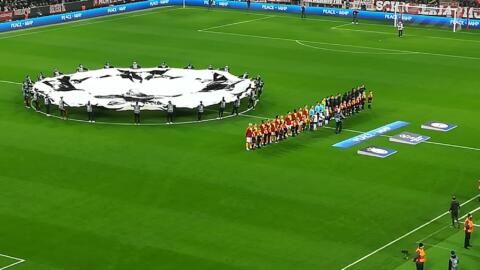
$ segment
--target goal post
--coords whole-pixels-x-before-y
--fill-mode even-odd
[[[450,28],[454,33],[462,29],[463,20],[460,20],[458,15],[461,8],[453,7],[433,7],[425,5],[413,5],[406,3],[396,2],[394,7],[393,22],[394,27],[397,27],[398,22],[420,25],[429,25],[444,28]]]

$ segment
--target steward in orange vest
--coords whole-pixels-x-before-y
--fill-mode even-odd
[[[469,213],[464,223],[465,239],[464,244],[464,248],[469,249],[467,248],[471,247],[470,242],[471,233],[473,232],[473,227],[474,227],[472,215]]]
[[[419,270],[423,270],[424,268],[424,264],[426,260],[426,252],[425,252],[423,243],[419,243],[418,247],[416,250],[416,255],[413,260],[416,264],[416,269]]]

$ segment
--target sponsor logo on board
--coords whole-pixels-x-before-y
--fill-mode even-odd
[[[430,121],[421,125],[421,128],[426,129],[438,131],[445,131],[443,132],[449,131],[457,127],[457,125],[446,123],[434,121]]]
[[[374,157],[383,158],[387,157],[396,153],[398,151],[390,149],[376,146],[370,146],[361,149],[356,152],[361,155],[365,155]]]
[[[427,140],[431,138],[430,137],[422,135],[409,132],[403,132],[394,136],[389,139],[390,141],[395,142],[413,145],[415,145]]]

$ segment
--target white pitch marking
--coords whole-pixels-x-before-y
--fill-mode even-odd
[[[356,54],[368,54],[383,55],[387,55],[391,54],[396,55],[411,54],[415,54],[411,52],[364,52],[356,51],[344,50],[332,49],[305,44],[302,42],[298,40],[296,40],[296,43],[302,46],[304,46],[310,48],[321,50],[338,52],[342,52]],[[378,48],[374,48],[377,49],[378,51]]]
[[[11,84],[21,85],[22,83],[17,82],[9,81],[0,80],[0,83],[4,83]]]
[[[454,58],[470,60],[480,60],[480,57],[466,56],[445,54],[435,53],[416,51],[403,50],[391,49],[379,48],[375,47],[361,46],[346,44],[331,43],[325,42],[304,40],[285,38],[278,37],[262,36],[246,34],[235,33],[229,32],[222,32],[206,30],[198,30],[196,31],[207,33],[227,35],[245,37],[274,40],[289,41],[297,43],[298,41],[311,43],[328,45],[335,46],[339,46],[356,48],[377,50],[395,52],[399,52],[415,54],[422,55],[434,56]]]
[[[444,230],[450,227],[450,225],[446,225],[448,226],[443,227],[436,231],[428,235],[420,240],[417,241],[417,243],[423,242],[428,239],[434,235],[435,235]],[[469,213],[473,213],[479,210],[480,210],[480,207],[479,207],[475,209],[469,212]],[[466,218],[466,216],[469,214],[467,213],[459,218],[459,220]],[[480,225],[474,224],[474,226],[478,226]]]
[[[449,248],[442,246],[434,244],[427,243],[423,243],[424,245],[437,248],[450,251],[453,249],[451,248]],[[480,256],[470,253],[469,252],[468,256],[477,257],[475,258],[480,258]]]
[[[227,24],[216,26],[211,27],[203,29],[198,30],[196,30],[201,32],[210,30],[215,29],[231,26],[236,25],[248,23],[258,21],[267,19],[275,17],[274,15],[270,15],[272,16],[267,16],[255,19],[248,20],[237,22]]]
[[[0,254],[0,257],[3,257],[17,261],[6,266],[0,268],[0,270],[3,270],[14,266],[21,263],[25,262],[27,260],[11,256],[4,254]]]
[[[21,263],[25,262],[25,260],[19,260],[9,265],[5,266],[1,268],[0,269],[1,270],[3,270],[14,266]]]
[[[335,30],[350,31],[359,32],[372,33],[381,34],[390,35],[394,36],[396,34],[393,32],[386,32],[380,31],[364,30],[358,29],[340,28],[341,27],[346,25],[341,25],[336,27],[331,27],[331,29]],[[407,35],[410,37],[414,36],[416,35]]]
[[[331,27],[331,29],[336,29],[346,26],[351,25],[351,23],[347,23],[343,24]]]
[[[404,238],[425,227],[429,225],[439,219],[443,217],[449,213],[449,211],[447,211],[436,217],[422,225],[399,237],[383,246],[364,256],[350,264],[340,269],[343,270],[347,269],[363,261],[369,257],[390,246]],[[460,205],[462,206],[476,199],[479,195],[475,196]],[[473,211],[477,211],[480,207],[476,209]]]
[[[395,31],[388,32],[382,31],[378,31],[366,30],[358,29],[342,28],[345,26],[352,25],[350,24],[342,24],[342,25],[331,27],[331,29],[336,30],[348,31],[359,32],[372,33],[388,35],[395,35]],[[416,35],[408,34],[408,37],[418,37],[435,39],[454,40],[454,41],[469,42],[480,43],[480,41],[479,40],[465,39],[454,38],[444,37],[432,36],[428,36],[420,35],[422,36]]]

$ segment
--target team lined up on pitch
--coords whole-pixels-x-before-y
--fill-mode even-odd
[[[264,120],[259,124],[254,124],[250,123],[246,130],[246,151],[257,149],[272,143],[277,143],[290,137],[294,137],[305,131],[314,131],[327,124],[333,119],[336,124],[335,132],[338,134],[342,131],[342,121],[346,118],[360,112],[365,109],[365,102],[369,103],[367,108],[372,109],[373,93],[371,90],[367,95],[365,86],[362,85],[342,94],[339,94],[326,97],[314,105],[292,110],[284,115],[278,115],[273,119]]]

